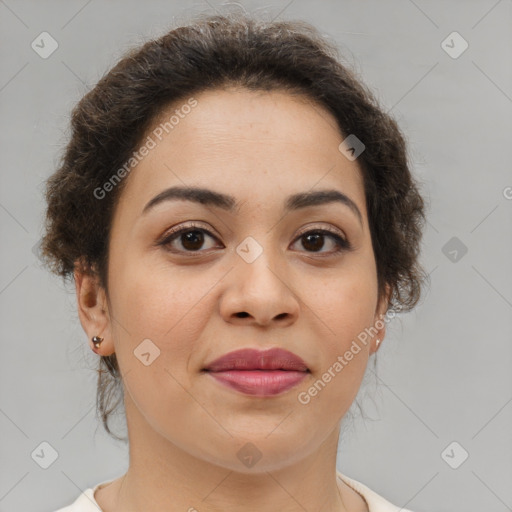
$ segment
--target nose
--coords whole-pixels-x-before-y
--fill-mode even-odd
[[[228,283],[221,299],[220,309],[222,317],[229,323],[244,325],[268,326],[274,324],[284,327],[293,323],[297,320],[300,306],[300,302],[290,280],[289,273],[275,268],[271,268],[269,259],[264,257],[265,251],[251,264],[240,260],[234,269],[227,275]]]

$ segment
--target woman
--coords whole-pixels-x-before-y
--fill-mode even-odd
[[[260,511],[386,512],[402,510],[362,484],[335,470],[340,425],[357,394],[369,360],[385,337],[386,318],[396,310],[408,311],[418,303],[425,274],[418,261],[425,205],[409,170],[404,139],[395,122],[381,110],[370,92],[339,61],[336,51],[307,23],[261,21],[240,15],[202,17],[130,52],[77,104],[72,115],[72,135],[59,170],[47,181],[47,229],[41,248],[53,272],[74,280],[80,321],[99,360],[98,405],[106,431],[114,397],[124,400],[131,460],[127,472],[115,480],[99,483],[58,512],[98,511]]]

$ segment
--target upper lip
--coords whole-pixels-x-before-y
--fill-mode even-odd
[[[220,357],[207,365],[204,369],[212,372],[216,372],[232,370],[278,370],[309,371],[308,367],[300,357],[293,353],[287,350],[279,348],[273,348],[263,351],[255,349],[245,348],[228,353]]]

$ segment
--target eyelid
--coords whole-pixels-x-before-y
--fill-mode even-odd
[[[299,231],[298,235],[295,238],[295,240],[299,237],[311,231],[321,231],[325,232],[326,231],[335,235],[339,236],[345,240],[347,240],[347,238],[344,233],[340,230],[336,228],[334,228],[330,226],[323,226],[319,227],[314,225],[308,225]]]
[[[202,225],[197,223],[197,221],[188,221],[190,222],[185,224],[178,227],[167,230],[161,238],[164,239],[170,235],[175,234],[183,230],[188,229],[199,229],[203,230],[207,232],[213,236],[217,237],[217,235],[213,233],[210,233],[210,228],[205,227]],[[294,239],[295,240],[300,236],[313,230],[326,231],[333,234],[337,235],[346,240],[347,238],[343,232],[337,228],[334,228],[330,226],[323,226],[319,227],[314,225],[308,225],[301,229],[298,233]]]
[[[215,234],[214,234],[210,228],[205,227],[201,224],[197,223],[197,221],[190,221],[185,223],[169,229],[160,237],[156,244],[157,245],[166,245],[170,243],[172,237],[177,237],[180,233],[194,230],[198,230],[203,232],[212,237],[218,240],[220,238]]]
[[[317,252],[299,251],[304,253],[310,257],[319,258],[325,258],[339,256],[342,254],[353,250],[353,246],[344,233],[340,230],[331,226],[326,227],[324,226],[321,227],[309,225],[301,230],[294,239],[292,245],[296,243],[303,235],[310,233],[319,233],[325,236],[330,236],[335,240],[336,249],[328,252]]]
[[[312,252],[309,254],[315,254],[319,257],[324,257],[329,255],[333,256],[341,252],[347,251],[352,249],[352,245],[349,241],[344,233],[340,230],[331,226],[324,226],[320,227],[313,225],[308,225],[301,229],[294,238],[292,244],[294,244],[304,235],[311,232],[331,235],[335,238],[340,239],[342,243],[336,240],[337,250],[325,253],[318,253]],[[159,240],[156,244],[164,247],[170,244],[180,233],[190,231],[196,229],[205,233],[209,236],[219,241],[219,237],[211,232],[210,228],[207,228],[195,221],[189,221],[189,222],[167,230],[163,236]],[[207,251],[197,251],[194,255],[194,251],[176,251],[180,253],[189,253],[190,256],[198,255]]]

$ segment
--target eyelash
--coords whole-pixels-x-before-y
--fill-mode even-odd
[[[171,252],[177,252],[182,254],[186,254],[190,253],[189,257],[201,256],[204,251],[185,251],[170,249],[166,247],[173,241],[179,238],[180,235],[192,231],[200,231],[217,240],[217,238],[207,230],[196,224],[192,223],[191,224],[167,233],[165,237],[156,245],[163,246]],[[313,251],[305,251],[319,256],[320,257],[324,257],[336,255],[343,252],[353,249],[349,241],[343,238],[336,232],[326,229],[310,229],[299,234],[294,241],[294,243],[302,237],[309,234],[314,234],[329,235],[335,242],[337,247],[332,253],[316,253]]]

